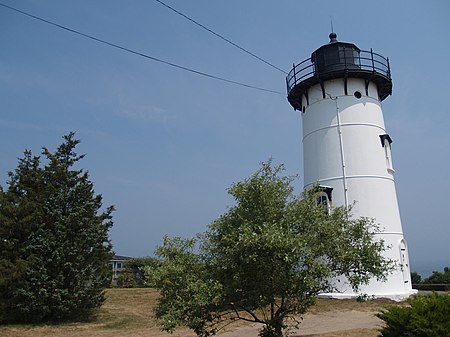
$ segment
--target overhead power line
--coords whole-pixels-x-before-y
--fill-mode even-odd
[[[145,58],[168,65],[182,70],[213,79],[244,87],[277,94],[285,94],[281,92],[252,85],[228,79],[218,76],[210,74],[180,65],[158,58],[136,51],[102,39],[93,36],[48,20],[26,12],[13,7],[7,5],[0,2],[0,6],[4,7],[11,10],[26,16],[48,24],[95,41]]]
[[[219,34],[215,32],[211,29],[207,27],[195,20],[191,18],[174,8],[159,0],[154,0],[169,9],[188,20],[216,36],[237,48],[246,53],[257,59],[274,68],[285,74],[287,74],[287,72],[283,70],[271,63],[258,56],[246,49],[238,45],[230,40]]]

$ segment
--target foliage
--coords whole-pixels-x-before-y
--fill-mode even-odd
[[[212,279],[207,266],[199,255],[194,253],[195,243],[194,239],[171,238],[165,237],[163,246],[159,247],[156,252],[158,256],[165,258],[161,265],[153,275],[157,287],[162,293],[155,311],[156,315],[162,322],[165,330],[171,332],[179,325],[185,325],[192,329],[199,335],[207,336],[215,331],[213,327],[209,332],[205,325],[214,317],[219,314],[213,309],[221,307],[220,295],[222,291],[219,281]]]
[[[296,315],[305,313],[320,292],[331,291],[330,278],[336,275],[345,275],[355,290],[372,277],[383,279],[390,268],[390,262],[380,256],[385,247],[383,242],[373,240],[377,228],[373,221],[365,218],[353,219],[345,208],[335,208],[329,213],[316,201],[317,189],[306,192],[301,197],[294,194],[292,184],[294,177],[282,175],[283,166],[273,166],[269,160],[254,174],[245,180],[232,185],[228,191],[236,201],[236,205],[212,223],[207,231],[196,239],[165,238],[162,246],[155,252],[161,259],[161,265],[155,272],[155,281],[162,294],[155,313],[165,331],[173,331],[177,325],[187,325],[200,336],[211,336],[232,321],[243,320],[263,324],[260,336],[281,336],[283,329],[297,322],[288,319]]]
[[[151,257],[138,257],[126,261],[124,265],[124,274],[128,274],[127,277],[128,278],[132,277],[133,281],[133,286],[146,286],[151,287],[154,285],[151,281],[151,275],[155,269],[159,264],[158,259]]]
[[[94,194],[94,188],[87,171],[73,168],[84,156],[75,154],[75,148],[79,141],[74,138],[74,133],[69,133],[54,153],[43,147],[42,155],[47,159],[45,165],[41,165],[41,157],[32,155],[31,151],[26,151],[14,172],[9,172],[8,188],[0,194],[0,321],[36,322],[80,318],[88,318],[96,308],[104,301],[103,290],[110,281],[107,264],[111,256],[111,245],[107,233],[112,224],[112,206],[101,212],[102,196]]]
[[[435,293],[429,297],[423,296],[416,297],[408,300],[410,306],[406,307],[392,306],[378,314],[378,317],[385,321],[386,326],[380,329],[381,337],[435,337],[450,336],[450,295],[439,295]]]
[[[431,275],[422,282],[425,284],[450,284],[450,269],[449,267],[445,267],[443,273],[437,271],[433,271]]]
[[[422,283],[422,280],[421,275],[416,272],[411,272],[411,280],[412,284],[418,284]]]
[[[118,287],[127,288],[133,288],[137,286],[136,280],[134,275],[131,270],[127,269],[124,269],[117,278],[117,285]]]

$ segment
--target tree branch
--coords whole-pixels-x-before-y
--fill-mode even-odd
[[[231,303],[237,317],[241,320],[257,323],[262,323],[264,324],[265,322],[261,320],[249,309],[241,305],[237,304]],[[253,320],[240,316],[238,311],[237,308],[240,308],[254,318],[253,319]]]

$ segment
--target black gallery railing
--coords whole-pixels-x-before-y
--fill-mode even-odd
[[[348,53],[346,49],[344,52],[339,52],[339,62],[333,63],[328,62],[324,65],[319,66],[316,59],[314,63],[311,57],[303,61],[298,64],[293,66],[293,68],[288,74],[286,78],[287,90],[288,93],[299,83],[312,77],[326,77],[332,73],[346,71],[350,74],[353,73],[374,73],[382,76],[391,81],[390,67],[388,58],[386,58],[372,51],[365,51],[361,50]]]

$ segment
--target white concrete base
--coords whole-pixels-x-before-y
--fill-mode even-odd
[[[407,292],[391,294],[387,293],[383,294],[375,294],[353,293],[322,293],[317,296],[320,298],[343,299],[355,299],[360,296],[364,296],[368,299],[388,299],[399,302],[408,299],[409,297],[417,294],[419,290],[413,289]]]

